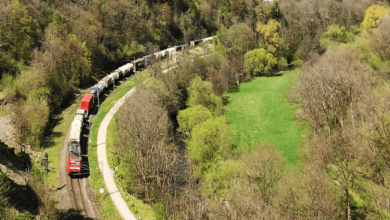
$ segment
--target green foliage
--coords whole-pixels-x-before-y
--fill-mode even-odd
[[[278,62],[278,69],[283,70],[287,68],[288,66],[287,60],[285,58],[281,57]]]
[[[371,29],[376,28],[376,24],[377,20],[389,13],[389,9],[386,9],[385,7],[377,5],[373,4],[375,5],[370,6],[365,12],[365,16],[361,26],[364,32],[366,32]]]
[[[267,74],[271,73],[271,71],[276,64],[277,64],[277,60],[273,55],[272,53],[267,53],[266,49],[260,48],[262,49],[256,49],[252,51],[247,52],[245,55],[245,67],[246,71],[253,75],[257,76],[265,73]]]
[[[212,164],[214,165],[204,174],[203,194],[207,197],[211,197],[214,193],[219,196],[223,197],[230,191],[226,186],[226,182],[233,178],[238,177],[244,170],[242,166],[241,161],[237,160],[226,160],[221,162]]]
[[[339,43],[347,43],[348,41],[348,34],[345,27],[344,26],[340,26],[336,24],[334,24],[329,26],[326,32],[322,35],[322,39],[320,40],[320,44],[322,48],[326,49],[327,48],[331,45]]]
[[[153,209],[156,215],[156,220],[163,220],[167,219],[164,217],[167,216],[167,211],[165,206],[161,202],[157,202],[159,203],[156,203],[152,205],[152,209]]]
[[[194,127],[195,126],[209,119],[209,118],[213,118],[211,113],[208,109],[201,105],[195,105],[184,110],[180,111],[177,117],[177,120],[179,124],[179,130],[183,132],[191,132]]]
[[[358,53],[358,57],[360,61],[366,63],[372,67],[372,68],[376,69],[383,63],[382,59],[375,54],[370,48],[370,41],[372,40],[366,37],[356,37],[356,39],[353,43],[346,46],[351,48],[357,51]]]
[[[7,196],[10,191],[10,188],[9,181],[5,173],[4,174],[2,170],[0,170],[0,219],[3,220],[11,219],[12,215],[11,207],[9,203],[8,204],[8,200]]]
[[[211,169],[214,165],[224,161],[228,153],[231,149],[231,137],[232,131],[229,125],[228,125],[225,117],[214,117],[216,118],[211,118],[204,122],[195,126],[191,133],[191,138],[186,141],[187,145],[187,151],[190,158],[194,161],[195,165],[195,172],[198,177],[203,176],[207,170]]]
[[[89,66],[93,65],[92,64],[91,57],[92,53],[88,50],[86,42],[83,42],[82,45],[83,55],[86,59]]]
[[[10,14],[9,19],[3,20],[0,21],[2,28],[0,28],[1,42],[1,50],[5,51],[18,61],[23,60],[29,60],[32,51],[34,47],[34,45],[37,41],[40,34],[39,24],[30,14],[26,7],[17,0],[13,0],[11,4],[7,8]]]
[[[120,60],[126,57],[131,57],[135,55],[145,51],[145,47],[144,46],[139,44],[135,41],[130,42],[130,40],[123,35],[120,35],[115,41],[113,45],[112,52],[109,52],[110,60],[115,61]]]
[[[28,100],[17,103],[14,109],[14,115],[12,115],[16,128],[18,128],[20,132],[19,138],[22,143],[27,143],[33,146],[40,146],[44,132],[46,128],[47,123],[49,119],[49,107],[46,101],[41,94],[47,94],[48,91],[44,88],[37,90],[33,90],[29,95]]]
[[[190,85],[187,89],[188,93],[189,93],[189,97],[187,101],[187,106],[190,107],[197,105],[202,105],[212,112],[215,115],[220,115],[222,112],[222,98],[217,96],[213,91],[211,82],[206,81],[202,81],[200,77],[198,75],[196,78],[191,81]]]
[[[293,63],[295,67],[298,67],[302,65],[303,63],[303,61],[301,57],[301,51],[298,49],[295,53],[294,51],[293,58]]]
[[[272,19],[267,21],[269,22],[266,24],[264,24],[260,22],[257,23],[256,31],[261,33],[263,36],[265,44],[266,45],[269,47],[271,46],[275,48],[279,48],[282,42],[282,40],[279,35],[278,32],[278,28],[280,25],[281,24],[277,21]],[[271,52],[270,49],[269,52]]]

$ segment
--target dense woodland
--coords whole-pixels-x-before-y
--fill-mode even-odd
[[[156,49],[186,43],[190,40],[214,35],[218,36],[204,55],[207,59],[191,56],[183,51],[176,69],[164,74],[154,73],[146,84],[139,82],[137,92],[128,99],[116,120],[118,135],[115,146],[119,174],[127,191],[151,205],[160,219],[369,219],[390,218],[389,155],[389,96],[388,81],[390,77],[390,22],[388,1],[352,0],[280,0],[268,6],[257,0],[124,1],[120,0],[92,1],[4,1],[0,1],[0,57],[1,87],[13,122],[18,132],[18,142],[43,147],[51,116],[67,105],[78,91],[93,84],[101,75],[136,57]],[[223,95],[231,88],[254,77],[268,76],[291,67],[302,69],[289,95],[289,99],[301,107],[296,116],[298,120],[306,121],[311,129],[299,152],[300,164],[293,168],[286,169],[286,161],[272,144],[259,142],[249,151],[243,135],[239,146],[233,145],[232,138],[233,131],[224,116]],[[0,213],[8,213],[8,204],[0,194]],[[50,218],[51,212],[41,212]]]

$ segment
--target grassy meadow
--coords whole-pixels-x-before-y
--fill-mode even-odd
[[[281,152],[281,155],[287,159],[289,165],[298,163],[296,153],[302,139],[306,134],[304,127],[293,119],[293,116],[298,107],[289,103],[285,96],[286,89],[290,87],[293,82],[293,78],[297,75],[297,71],[285,72],[283,76],[267,77],[258,77],[249,82],[242,83],[239,88],[230,90],[226,96],[227,102],[225,107],[227,119],[236,131],[234,139],[234,143],[238,146],[242,147],[243,145],[250,148],[259,140],[273,143]],[[246,135],[243,138],[242,134]]]

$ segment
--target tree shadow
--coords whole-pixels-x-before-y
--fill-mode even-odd
[[[69,210],[60,211],[58,215],[58,220],[78,220],[76,219],[83,220],[93,220],[93,218],[86,217],[81,214],[81,211],[73,209],[67,209]]]
[[[16,148],[10,148],[4,143],[0,141],[0,164],[1,164],[7,167],[8,169],[22,171],[24,172],[27,167],[31,167],[31,162],[30,158],[27,154],[23,152],[15,153]]]
[[[17,210],[21,213],[27,211],[33,215],[37,215],[38,213],[39,203],[39,199],[37,195],[33,189],[28,185],[20,185],[12,181],[10,181],[10,191],[8,195],[10,204]]]
[[[46,144],[45,146],[44,144],[44,148],[49,148],[54,146],[55,145],[55,141],[56,139],[61,137],[61,136],[65,133],[61,132],[55,131],[57,132],[51,132],[50,139]]]

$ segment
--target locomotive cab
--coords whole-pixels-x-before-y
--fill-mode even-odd
[[[81,161],[82,163],[81,156],[81,150],[79,142],[73,141],[71,141],[68,146],[68,170],[67,168],[68,175],[80,174],[81,170]]]

